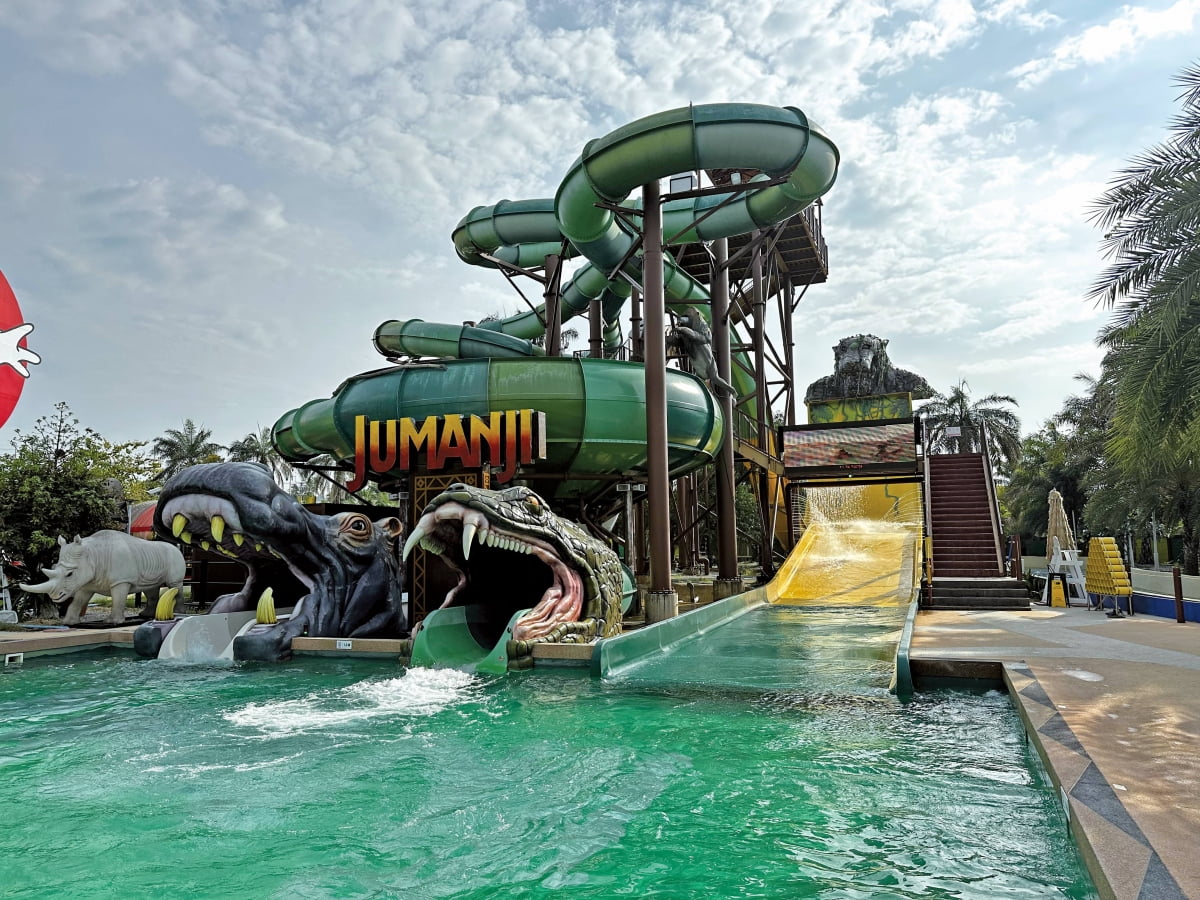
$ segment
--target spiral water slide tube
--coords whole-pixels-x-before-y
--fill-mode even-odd
[[[764,187],[670,202],[663,208],[664,235],[679,243],[736,235],[771,226],[799,212],[828,191],[836,178],[839,156],[833,142],[797,108],[723,103],[680,108],[645,117],[588,143],[563,180],[553,200],[504,201],[472,210],[453,231],[456,250],[464,262],[494,267],[491,257],[522,265],[540,264],[548,251],[582,255],[587,261],[562,290],[564,320],[585,310],[594,297],[601,301],[606,323],[605,338],[610,347],[620,343],[619,314],[632,284],[642,283],[642,259],[636,251],[637,233],[612,210],[643,184],[681,172],[717,168],[757,169]],[[330,398],[313,401],[283,415],[273,428],[274,444],[284,457],[299,462],[327,453],[346,463],[354,457],[354,416],[381,420],[452,413],[479,414],[521,406],[547,411],[548,459],[539,463],[538,471],[561,476],[545,494],[589,497],[604,483],[594,476],[619,472],[635,477],[647,468],[642,364],[590,358],[546,358],[531,339],[545,332],[544,308],[476,326],[441,324],[416,320],[384,322],[375,332],[374,344],[383,355],[437,357],[444,361],[438,368],[394,368],[352,377]],[[726,429],[714,397],[698,378],[676,370],[667,370],[669,466],[675,476],[713,460]],[[696,303],[706,314],[707,290],[666,256],[663,276],[668,303],[681,307]],[[754,387],[749,371],[737,371],[733,380],[741,395],[752,394]]]

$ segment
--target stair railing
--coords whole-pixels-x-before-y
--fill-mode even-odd
[[[925,530],[922,542],[922,553],[925,563],[925,572],[927,576],[927,606],[933,606],[933,583],[934,565],[930,548],[933,532],[931,482],[931,444],[927,419],[923,415],[920,419],[921,433],[921,446],[923,465],[923,499]]]
[[[1001,545],[1001,519],[997,492],[994,481],[989,436],[986,423],[981,421],[979,425],[983,466],[985,471],[989,510],[992,526],[997,568],[997,572],[1003,576],[1004,570],[1004,563]]]

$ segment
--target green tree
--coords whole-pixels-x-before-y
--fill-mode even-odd
[[[1019,417],[1006,406],[1018,406],[1017,401],[1009,395],[990,394],[973,402],[967,381],[961,380],[946,394],[937,393],[921,407],[920,411],[925,420],[930,445],[935,452],[952,453],[982,452],[985,432],[992,459],[1002,468],[1010,470],[1020,455],[1021,443]],[[956,435],[951,432],[956,428],[960,432]]]
[[[1177,443],[1200,413],[1200,240],[1200,114],[1200,64],[1193,64],[1180,75],[1182,111],[1172,122],[1167,140],[1134,158],[1093,206],[1093,221],[1105,230],[1103,250],[1112,261],[1093,285],[1089,296],[1113,310],[1112,320],[1101,336],[1101,343],[1111,349],[1113,368],[1118,378],[1112,450],[1128,464],[1137,465],[1137,458],[1163,439]]]
[[[151,452],[164,463],[154,478],[159,481],[165,481],[180,471],[193,465],[219,460],[224,447],[211,440],[212,434],[211,430],[198,426],[190,418],[185,421],[182,429],[169,429],[152,443]]]
[[[12,558],[21,559],[32,580],[40,580],[39,567],[51,566],[58,552],[57,538],[87,535],[104,528],[125,528],[125,509],[114,497],[113,479],[129,478],[131,472],[144,471],[146,461],[138,454],[138,444],[111,444],[90,429],[81,428],[66,403],[59,402],[52,415],[40,417],[29,434],[15,430],[10,452],[0,457],[0,544]]]
[[[1184,532],[1184,570],[1195,575],[1200,564],[1200,429],[1195,424],[1200,413],[1200,241],[1200,177],[1200,64],[1192,64],[1179,75],[1182,106],[1164,141],[1132,159],[1093,206],[1093,221],[1105,231],[1103,250],[1111,262],[1093,285],[1090,296],[1113,312],[1098,342],[1109,350],[1106,361],[1115,385],[1114,411],[1105,450],[1111,471],[1107,487],[1089,502],[1089,520],[1115,525],[1123,514],[1127,525],[1143,517],[1148,507]]]
[[[288,487],[293,479],[294,471],[292,467],[278,452],[273,445],[271,428],[259,426],[258,432],[249,432],[242,438],[229,445],[227,452],[227,460],[238,462],[256,462],[265,466],[277,483],[284,487]]]

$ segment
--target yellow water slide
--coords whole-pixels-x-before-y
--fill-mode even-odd
[[[922,521],[919,485],[832,486],[810,487],[807,492],[806,527],[802,537],[766,589],[769,602],[782,605],[909,607],[920,588],[920,551],[922,539]]]

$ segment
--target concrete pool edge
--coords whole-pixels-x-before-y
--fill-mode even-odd
[[[6,655],[15,653],[30,658],[106,649],[133,650],[133,632],[135,625],[108,629],[82,630],[69,629],[28,632],[0,632],[0,652]]]
[[[1111,784],[1102,776],[1029,665],[1021,661],[924,657],[912,660],[914,676],[919,692],[952,688],[1005,690],[1021,721],[1026,740],[1035,751],[1041,768],[1057,795],[1071,836],[1099,895],[1104,900],[1132,897],[1159,900],[1186,900],[1186,896],[1168,872],[1160,857],[1142,834]],[[1149,856],[1145,861],[1141,879],[1136,885],[1130,877],[1133,860],[1110,840],[1113,827],[1132,837],[1139,836]]]
[[[1062,804],[1068,827],[1101,898],[1143,897],[1158,900],[1183,900],[1187,898],[1116,792],[1103,775],[1026,662],[1007,661],[999,664],[1008,693],[1022,721],[1027,739],[1032,744]],[[1112,839],[1114,828],[1137,842],[1147,855],[1145,859]],[[1134,877],[1138,866],[1143,866],[1140,880]]]
[[[1079,608],[1018,611],[924,611],[918,616],[913,645],[914,673],[939,676],[964,675],[1010,692],[1040,760],[1071,817],[1070,829],[1101,896],[1130,900],[1166,900],[1200,896],[1200,854],[1195,853],[1195,835],[1200,827],[1200,780],[1193,778],[1197,725],[1195,696],[1200,696],[1200,637],[1195,623],[1177,624],[1148,616],[1116,620]],[[918,682],[919,690],[935,686]]]

